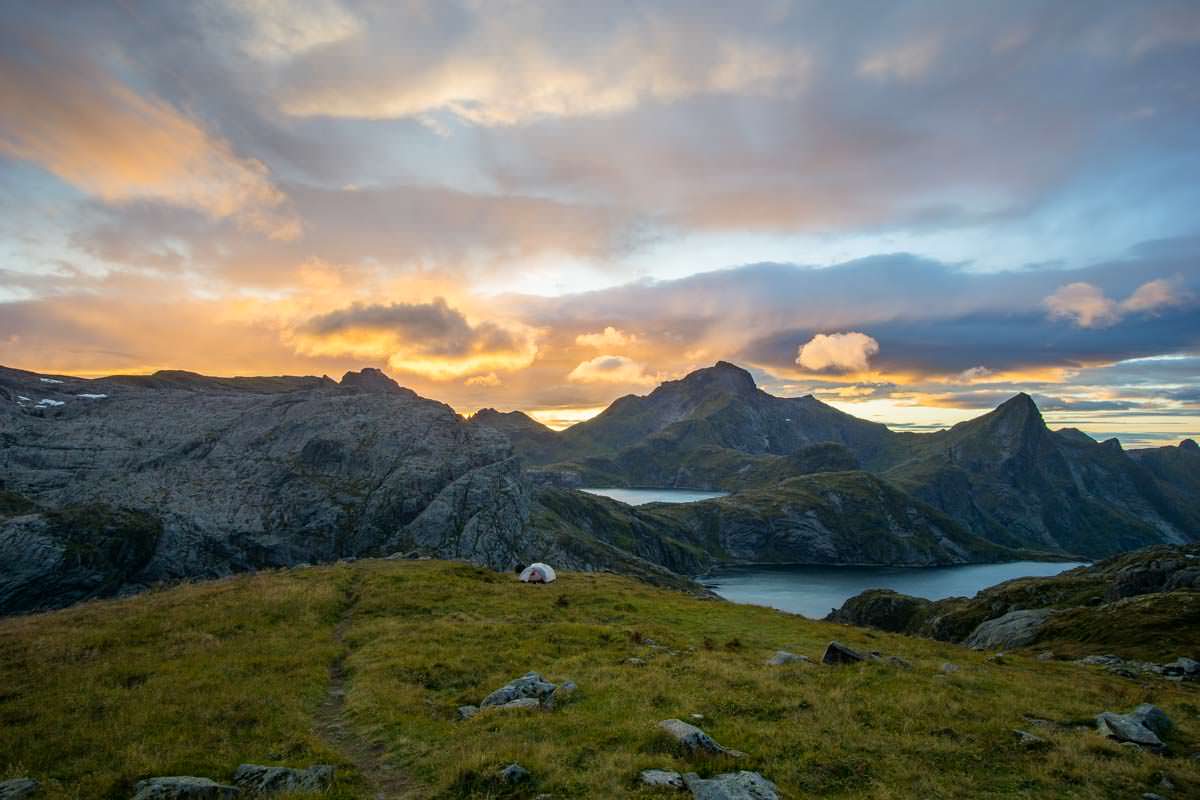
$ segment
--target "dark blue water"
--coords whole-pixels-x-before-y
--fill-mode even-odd
[[[614,488],[597,488],[581,488],[581,491],[610,498],[620,502],[635,506],[653,502],[674,503],[684,503],[710,499],[725,496],[728,492],[718,492],[671,489],[636,489]]]
[[[700,581],[722,597],[735,602],[767,606],[813,618],[821,618],[853,596],[867,589],[884,588],[933,600],[954,596],[972,596],[983,589],[1017,577],[1054,575],[1081,565],[1077,563],[1021,561],[1012,563],[918,568],[886,567],[763,566],[729,568],[704,577]]]

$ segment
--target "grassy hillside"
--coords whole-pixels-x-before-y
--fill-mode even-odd
[[[134,781],[150,775],[192,774],[224,779],[242,762],[303,766],[325,760],[340,767],[334,798],[403,797],[667,797],[634,786],[639,770],[656,766],[712,773],[741,768],[761,771],[789,797],[871,798],[1138,797],[1168,775],[1177,798],[1200,793],[1200,762],[1186,756],[1200,748],[1200,691],[1163,681],[1140,683],[1070,665],[1010,656],[996,663],[952,645],[822,623],[762,609],[699,599],[613,575],[565,574],[555,585],[525,586],[508,576],[453,562],[365,562],[241,577],[0,621],[0,777],[31,775],[47,784],[49,798],[126,798]],[[1081,725],[1102,710],[1126,711],[1141,701],[1158,703],[1178,723],[1169,758],[1119,746]],[[460,723],[454,711],[529,670],[579,683],[579,693],[555,711],[486,712]],[[909,659],[912,669],[881,665],[768,667],[763,662],[778,648],[817,658],[831,638]],[[737,761],[685,757],[655,733],[657,720],[696,714],[716,740],[749,754]],[[538,783],[513,795],[492,779],[496,770],[514,760],[530,769]],[[1029,752],[1016,742],[1012,729],[1030,727],[1023,714],[1065,724],[1031,728],[1051,744],[1046,752]],[[962,668],[949,675],[938,669],[947,660]]]

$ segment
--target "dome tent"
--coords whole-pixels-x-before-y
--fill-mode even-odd
[[[556,574],[553,568],[544,563],[536,562],[526,567],[520,574],[519,578],[522,582],[539,583],[548,583],[556,580]]]

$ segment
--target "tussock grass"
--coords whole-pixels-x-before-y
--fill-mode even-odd
[[[244,577],[0,622],[0,775],[29,774],[50,783],[53,798],[118,798],[136,779],[154,774],[199,774],[224,779],[242,761],[303,766],[320,760],[339,764],[338,798],[369,797],[363,777],[316,734],[313,718],[324,697],[329,666],[344,646],[347,675],[346,723],[411,777],[411,797],[666,797],[635,785],[640,769],[658,767],[711,774],[741,768],[761,771],[791,797],[894,798],[1139,797],[1167,774],[1178,789],[1165,796],[1200,794],[1200,763],[1186,756],[1200,748],[1200,691],[1162,681],[1140,683],[1067,664],[1009,655],[999,664],[952,645],[817,622],[764,609],[700,600],[612,575],[566,573],[550,586],[522,585],[512,577],[454,562],[370,562]],[[1078,724],[1102,710],[1127,710],[1141,701],[1160,704],[1178,724],[1169,758],[1119,747]],[[513,712],[489,710],[460,723],[454,711],[529,670],[579,683],[577,695],[555,711]],[[900,655],[914,663],[911,670],[875,664],[835,668],[801,664],[770,668],[763,663],[778,648],[817,658],[832,637],[862,649]],[[696,722],[721,743],[749,754],[744,759],[688,757],[656,731],[655,723],[670,716]],[[495,771],[516,760],[535,775],[536,784],[514,790],[495,781]],[[1046,752],[1030,752],[1017,744],[1012,729],[1028,729],[1052,743]],[[1057,721],[1061,726],[1031,726],[1022,715]],[[937,669],[946,660],[963,668],[948,676]],[[333,639],[341,618],[344,645]]]

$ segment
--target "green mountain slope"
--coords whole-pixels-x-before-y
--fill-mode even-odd
[[[1069,664],[1012,656],[999,663],[950,644],[831,625],[759,608],[696,599],[613,575],[565,573],[554,585],[521,585],[510,576],[459,563],[360,561],[353,564],[247,575],[0,622],[0,778],[26,774],[42,782],[46,800],[128,798],[136,780],[155,775],[198,775],[226,781],[240,763],[337,766],[334,799],[401,798],[605,798],[673,796],[637,785],[641,769],[665,768],[708,775],[740,769],[757,770],[778,785],[782,796],[886,799],[1139,797],[1170,777],[1173,798],[1200,793],[1200,762],[1185,756],[1200,748],[1197,690],[1163,681],[1136,682]],[[1175,722],[1167,757],[1117,745],[1096,733],[1090,721],[1100,710],[1126,711],[1142,701],[1158,704]],[[553,681],[574,680],[579,690],[554,710],[486,711],[460,722],[455,710],[532,669]],[[835,668],[801,663],[775,668],[764,663],[779,648],[817,659],[834,637],[856,648],[904,657],[911,669],[879,662]],[[688,719],[745,758],[688,756],[655,731],[658,721]],[[515,788],[500,783],[497,771],[516,760],[534,779]],[[1013,729],[1030,729],[1046,742],[1036,753],[1017,742]],[[961,667],[951,675],[939,669],[947,660]],[[1028,717],[1062,723],[1033,725]]]

